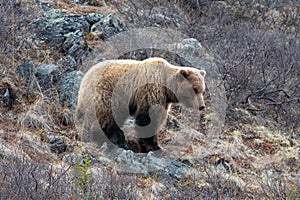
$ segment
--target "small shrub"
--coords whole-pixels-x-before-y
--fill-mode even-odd
[[[92,164],[92,162],[88,155],[86,155],[84,159],[85,160],[78,161],[76,165],[75,164],[76,175],[75,179],[73,183],[74,188],[75,188],[79,195],[86,197],[88,196],[89,189],[91,180],[92,173],[89,170]]]

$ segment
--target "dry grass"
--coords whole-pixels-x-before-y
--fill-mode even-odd
[[[72,112],[66,107],[60,106],[57,92],[55,88],[45,91],[41,90],[36,80],[17,77],[14,71],[24,58],[30,59],[37,63],[52,63],[63,55],[50,51],[45,47],[38,49],[30,39],[31,32],[27,27],[29,21],[42,11],[32,1],[14,0],[10,1],[0,0],[0,14],[1,20],[0,24],[4,31],[0,31],[0,61],[1,95],[4,90],[3,79],[9,80],[16,89],[16,97],[12,108],[0,107],[0,199],[200,199],[299,199],[300,183],[297,174],[299,170],[299,160],[294,155],[299,145],[297,138],[299,139],[299,91],[299,58],[299,52],[296,43],[300,34],[292,34],[287,37],[283,29],[269,29],[237,13],[230,15],[214,12],[214,6],[206,1],[193,5],[194,0],[182,5],[188,10],[197,9],[186,16],[189,20],[189,35],[198,39],[222,58],[219,62],[220,69],[224,76],[230,106],[244,108],[262,118],[256,118],[268,123],[269,119],[280,126],[273,127],[276,131],[270,133],[264,132],[259,136],[248,137],[246,128],[231,121],[216,141],[208,141],[202,138],[192,137],[192,144],[186,145],[185,153],[180,160],[188,164],[191,170],[179,180],[159,171],[149,175],[125,174],[116,171],[113,166],[105,166],[98,164],[87,167],[91,177],[84,183],[88,186],[85,193],[73,182],[78,179],[77,166],[60,161],[67,153],[60,155],[49,152],[49,145],[42,139],[49,135],[66,136],[66,140],[75,146],[75,151],[68,154],[81,155],[84,144],[76,141],[77,135],[72,120]],[[71,4],[64,0],[54,0],[53,5],[67,13],[81,13],[100,12],[104,14],[115,13],[121,15],[112,4],[102,5],[102,1],[96,6]],[[168,144],[176,136],[184,137],[177,132],[170,130],[161,133],[163,142]],[[205,133],[205,125],[194,124],[185,133],[193,129]],[[207,156],[199,155],[200,149],[206,145],[212,147]],[[251,134],[255,134],[256,124],[250,124]],[[235,170],[228,168],[220,169],[221,164],[232,166]],[[135,15],[136,9],[122,14]],[[151,9],[157,4],[148,2]],[[288,130],[284,136],[283,129]],[[134,1],[130,1],[132,6]]]

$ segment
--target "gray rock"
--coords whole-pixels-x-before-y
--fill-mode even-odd
[[[79,31],[77,30],[88,32],[90,26],[83,15],[76,14],[68,15],[63,14],[60,10],[53,9],[46,11],[43,15],[39,17],[31,23],[32,28],[36,34],[39,42],[41,43],[45,43],[51,46],[55,50],[60,50],[66,38],[65,35],[72,32]]]
[[[88,22],[92,25],[98,22],[104,18],[104,17],[105,16],[100,13],[91,13],[87,14],[85,18],[86,18],[87,22]]]
[[[91,165],[94,165],[96,163],[96,159],[94,158],[90,155],[87,155],[85,156],[80,160],[79,165],[82,166],[86,165],[87,164],[87,160],[91,162]]]
[[[24,77],[29,78],[33,76],[34,76],[35,72],[35,66],[32,61],[28,60],[24,60],[22,64],[17,67],[15,71],[17,75],[21,76],[19,77]]]
[[[100,21],[96,23],[91,27],[91,31],[94,32],[98,31],[101,32],[100,39],[104,40],[114,35],[123,31],[127,30],[127,29],[124,23],[119,20],[118,18],[111,14],[106,17],[101,19]]]
[[[98,3],[101,1],[95,0],[71,0],[72,3],[82,4],[87,5],[95,6],[99,6],[102,4]]]
[[[35,71],[35,76],[36,76],[40,86],[43,90],[48,89],[52,87],[52,85],[56,83],[58,79],[58,75],[59,71],[57,66],[55,65],[47,65],[43,64],[39,66],[38,66]]]
[[[74,149],[75,148],[71,145],[67,144],[66,143],[61,137],[57,136],[49,135],[51,136],[47,136],[47,138],[50,144],[50,150],[55,153],[60,154],[66,152],[72,152]]]
[[[53,144],[60,141],[60,137],[58,136],[50,135],[46,137],[50,144]]]
[[[58,154],[62,154],[60,153],[66,152],[67,148],[67,146],[65,142],[63,141],[59,141],[61,142],[56,142],[58,143],[51,144],[50,149],[51,151],[56,153]]]
[[[58,68],[56,65],[50,64],[51,65],[41,64],[43,65],[39,65],[36,69],[35,75],[36,77],[43,76],[48,76],[52,74],[53,73],[57,72]]]
[[[168,49],[173,52],[175,52],[180,55],[188,58],[189,57],[200,57],[204,55],[205,51],[201,44],[197,39],[191,38],[185,38],[187,39],[183,39],[180,43],[176,43],[169,45]]]
[[[81,62],[87,55],[89,48],[87,43],[82,32],[80,30],[76,30],[78,31],[68,33],[66,34],[65,35],[66,40],[64,42],[62,48],[65,53],[73,57],[77,62],[79,61]]]
[[[71,72],[65,73],[60,76],[60,79],[58,87],[59,95],[61,104],[64,105],[65,102],[66,104],[66,105],[72,109],[75,109],[76,107],[78,95],[78,93],[81,81],[84,75],[81,71],[73,71]]]
[[[67,153],[69,154],[65,154],[62,159],[64,161],[70,164],[74,165],[78,163],[78,160],[79,162],[82,158],[82,153]]]
[[[175,9],[171,9],[167,6],[161,6],[157,5],[153,7],[153,6],[147,8],[144,4],[134,14],[132,12],[132,20],[135,24],[136,27],[166,27],[174,30],[178,28],[179,27],[183,28],[186,23],[186,18],[185,18],[183,13],[178,10],[180,12],[176,12]],[[132,11],[136,10],[132,6]]]
[[[62,70],[62,72],[67,72],[75,70],[77,70],[77,65],[76,61],[72,56],[68,55],[68,56],[61,58],[57,63],[57,64]]]
[[[163,175],[165,175],[173,177],[177,179],[180,179],[185,175],[189,168],[187,165],[179,161],[173,160],[169,165],[160,172]]]
[[[72,3],[81,4],[87,4],[88,2],[88,0],[71,0]]]

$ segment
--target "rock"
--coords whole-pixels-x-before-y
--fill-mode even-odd
[[[92,25],[98,22],[104,18],[104,17],[105,16],[100,13],[90,13],[85,16],[85,17],[87,21],[90,25]]]
[[[22,64],[17,67],[15,71],[17,75],[21,76],[19,77],[24,77],[29,78],[34,76],[35,72],[35,66],[32,61],[28,60],[24,60]]]
[[[47,11],[41,16],[34,20],[31,25],[40,43],[45,43],[52,47],[52,49],[56,50],[60,50],[62,46],[66,39],[66,34],[78,31],[88,32],[90,26],[83,15],[77,14],[65,15],[60,10],[52,9]]]
[[[36,68],[36,72],[35,75],[36,77],[43,76],[48,76],[52,73],[58,70],[57,66],[55,65],[47,65],[43,64],[41,65]]]
[[[91,165],[94,165],[96,163],[96,159],[94,158],[90,155],[88,155],[84,156],[80,161],[79,164],[80,166],[84,166],[87,165],[87,161],[89,161]]]
[[[81,4],[88,4],[89,0],[71,0],[72,3]]]
[[[111,14],[104,18],[103,18],[98,22],[94,24],[91,28],[91,32],[95,32],[99,31],[103,34],[100,35],[100,39],[104,40],[110,37],[123,31],[127,30],[127,29],[124,23],[122,22],[117,18],[113,15]]]
[[[98,0],[71,0],[72,3],[82,4],[86,5],[95,6],[101,6],[101,5]]]
[[[193,129],[189,131],[191,135],[192,139],[192,141],[204,140],[206,137],[204,134],[200,132]]]
[[[61,58],[57,63],[57,65],[61,68],[63,73],[65,72],[69,72],[75,70],[77,70],[77,65],[76,61],[72,56],[68,55],[68,56]]]
[[[5,77],[6,78],[2,78],[2,79],[0,82],[0,107],[6,107],[9,109],[11,109],[14,103],[17,98],[18,90],[15,84],[10,79]]]
[[[70,164],[74,165],[79,162],[82,157],[82,154],[80,153],[68,153],[70,154],[65,154],[62,159],[64,161]]]
[[[171,129],[175,131],[178,131],[182,129],[182,125],[178,120],[177,118],[171,115],[168,115],[167,122],[166,120],[166,125],[168,129]]]
[[[157,196],[163,192],[167,189],[166,186],[161,183],[157,182],[159,183],[156,183],[151,186],[151,190],[154,194],[155,195]]]
[[[49,135],[51,136],[47,136],[47,138],[49,142],[51,145],[50,144],[50,149],[51,151],[56,153],[59,154],[66,152],[66,151],[71,152],[74,150],[74,147],[71,145],[66,144],[66,143],[61,137],[57,136]]]
[[[199,56],[203,54],[204,52],[204,50],[201,44],[197,39],[191,38],[187,38],[182,41],[183,49],[182,49],[185,54],[189,56]]]
[[[175,43],[168,46],[168,49],[173,52],[175,52],[180,55],[186,57],[200,57],[204,55],[205,51],[201,44],[197,39],[191,38],[185,38],[187,39],[183,39],[180,43]]]
[[[52,144],[60,141],[60,137],[51,135],[46,137],[49,143]]]
[[[12,99],[8,88],[6,87],[3,92],[4,93],[0,93],[0,105],[1,109],[3,107],[8,107],[10,109],[12,108],[12,104],[13,100]]]
[[[215,161],[215,165],[217,170],[230,173],[231,174],[235,172],[236,172],[236,170],[232,164],[230,163],[231,162],[222,158],[217,158]]]
[[[50,148],[52,152],[54,152],[58,154],[60,154],[66,151],[67,147],[67,145],[62,141],[60,142],[56,142],[58,143],[51,144]]]
[[[136,13],[132,15],[133,21],[134,22],[136,27],[160,27],[174,29],[172,30],[179,28],[179,27],[183,28],[186,23],[187,23],[183,13],[178,10],[174,9],[170,9],[169,6],[161,6],[157,5],[153,7],[152,5],[151,8],[150,8],[145,5],[140,5],[141,7]]]
[[[189,168],[188,166],[181,162],[174,160],[169,164],[169,165],[162,170],[162,174],[164,174],[170,176],[179,180],[180,179],[185,175]]]
[[[255,117],[251,115],[251,113],[244,109],[238,108],[230,109],[229,107],[226,112],[227,114],[227,120],[229,120],[236,123],[249,124],[253,124]]]
[[[80,62],[86,57],[89,50],[88,44],[87,43],[82,32],[80,30],[76,30],[78,31],[68,33],[64,35],[66,39],[65,40],[62,47],[64,53],[71,56],[78,62]]]
[[[59,73],[58,68],[57,66],[52,64],[51,65],[47,65],[43,64],[39,66],[38,66],[35,71],[35,75],[37,78],[40,86],[43,90],[51,88],[52,85],[58,81],[58,75]]]
[[[59,95],[61,104],[64,105],[66,102],[66,106],[67,106],[72,109],[75,109],[76,107],[78,95],[78,93],[81,81],[84,75],[81,71],[73,71],[71,72],[65,73],[60,76],[60,79],[58,87]]]

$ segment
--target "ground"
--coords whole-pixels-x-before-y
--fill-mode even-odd
[[[212,199],[300,199],[299,172],[300,168],[299,155],[300,148],[299,135],[297,101],[299,97],[298,71],[298,60],[297,33],[297,5],[287,7],[286,3],[271,5],[266,3],[233,5],[226,1],[208,4],[195,5],[192,9],[203,8],[195,12],[186,7],[176,11],[177,6],[189,6],[193,1],[186,3],[179,1],[167,7],[161,2],[154,4],[148,2],[123,1],[116,6],[107,1],[107,7],[102,6],[70,4],[64,1],[41,1],[41,5],[25,1],[14,1],[1,7],[2,25],[6,28],[0,34],[1,44],[6,48],[1,48],[0,61],[1,80],[5,79],[10,80],[16,90],[17,97],[11,109],[4,104],[1,97],[0,118],[0,196],[4,199],[22,199],[26,198],[63,199],[105,198],[120,199],[167,199],[171,198]],[[215,132],[209,131],[215,119],[213,95],[209,89],[206,94],[207,111],[191,111],[181,106],[173,106],[165,126],[158,136],[161,147],[169,153],[165,159],[161,159],[155,154],[149,154],[145,157],[120,150],[110,154],[105,146],[99,147],[79,141],[78,132],[72,120],[72,108],[60,103],[60,95],[55,84],[56,72],[51,74],[46,81],[53,81],[54,88],[44,89],[37,84],[41,76],[20,77],[16,75],[16,68],[22,63],[24,58],[32,60],[35,65],[44,64],[56,64],[59,59],[65,56],[65,52],[55,49],[50,44],[32,42],[33,29],[28,30],[27,23],[43,13],[40,5],[54,7],[66,12],[83,14],[98,11],[106,15],[112,13],[125,21],[128,27],[144,27],[151,24],[160,28],[167,26],[183,30],[191,37],[197,37],[203,46],[200,52],[186,51],[191,55],[201,55],[202,63],[212,62],[217,63],[225,81],[227,107],[225,124]],[[87,32],[82,35],[90,47],[105,51],[106,41],[97,39],[99,32]],[[156,53],[181,62],[185,61],[164,51],[155,52],[148,49],[126,54],[142,57]],[[132,122],[130,119],[125,126],[127,137],[132,137]],[[116,31],[110,26],[105,26],[105,30]],[[1,86],[1,94],[5,94],[5,87]],[[139,173],[124,171],[124,167]],[[272,6],[282,6],[281,9],[272,9]],[[69,73],[60,68],[59,73]],[[79,66],[77,70],[87,70]],[[260,55],[253,52],[265,52]],[[170,13],[167,9],[175,9]],[[244,38],[249,39],[243,44]],[[280,70],[280,77],[276,76]],[[183,22],[188,19],[188,23]]]

